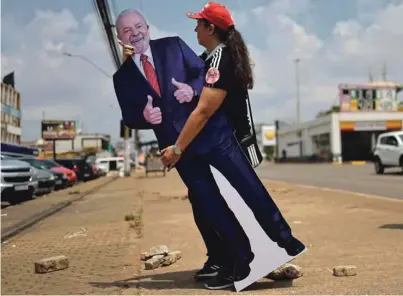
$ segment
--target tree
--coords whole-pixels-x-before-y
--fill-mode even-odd
[[[318,118],[326,116],[332,113],[336,113],[340,112],[340,106],[338,105],[334,105],[332,106],[327,110],[323,110],[325,111],[321,110],[316,116],[316,118]]]

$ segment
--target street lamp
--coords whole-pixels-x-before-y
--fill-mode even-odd
[[[108,73],[98,66],[93,62],[84,56],[80,55],[77,55],[66,52],[64,52],[63,55],[70,57],[74,57],[79,58],[83,60],[92,65],[106,76],[106,77],[111,78],[112,78],[112,76],[108,74]]]
[[[300,90],[299,71],[299,64],[300,60],[301,59],[297,58],[293,61],[295,61],[296,69],[296,115],[296,124],[299,125],[300,123]],[[301,157],[303,154],[303,144],[301,139],[302,135],[301,130],[299,130],[297,134],[297,136],[299,140],[299,153]]]
[[[297,58],[293,61],[295,61],[296,69],[296,107],[296,123],[299,124],[300,122],[300,90],[299,71],[299,67],[298,67],[300,60],[301,59]]]

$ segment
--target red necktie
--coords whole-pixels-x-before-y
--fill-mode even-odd
[[[145,74],[146,77],[150,84],[157,93],[160,97],[161,95],[160,90],[156,73],[152,65],[148,60],[148,58],[146,55],[142,54],[141,54],[140,58],[142,63]]]

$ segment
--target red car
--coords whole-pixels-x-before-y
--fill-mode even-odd
[[[41,158],[38,157],[37,159],[41,161],[48,167],[53,170],[61,172],[65,174],[67,174],[66,175],[68,179],[68,184],[71,185],[75,184],[77,181],[77,176],[75,172],[74,171],[63,166],[62,166],[53,160],[49,159],[45,159]]]

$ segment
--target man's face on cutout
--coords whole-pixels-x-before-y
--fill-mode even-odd
[[[149,34],[149,29],[147,24],[143,17],[134,12],[129,12],[120,17],[117,25],[118,37],[125,44],[133,46],[135,54],[140,54],[145,52],[149,46],[150,37]]]

